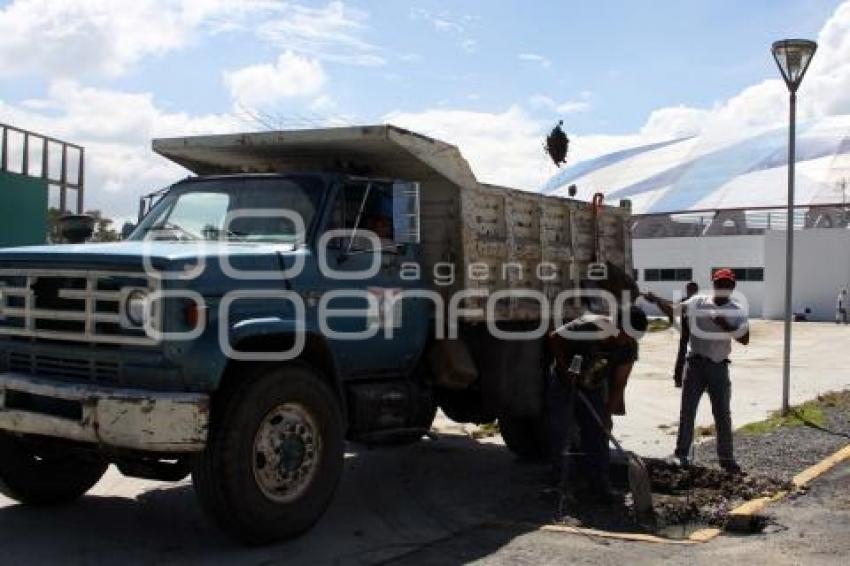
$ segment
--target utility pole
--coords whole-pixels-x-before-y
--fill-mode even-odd
[[[841,215],[842,227],[846,227],[847,223],[847,209],[846,198],[847,180],[848,179],[844,178],[836,183],[836,191],[840,191],[842,196],[842,202]]]

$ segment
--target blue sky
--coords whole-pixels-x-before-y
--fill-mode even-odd
[[[0,120],[71,137],[103,155],[92,163],[93,204],[124,215],[139,191],[167,178],[174,170],[152,162],[144,134],[161,135],[255,128],[379,122],[394,118],[406,125],[435,124],[427,129],[460,145],[468,141],[477,174],[488,146],[462,125],[474,123],[479,135],[498,135],[495,124],[524,132],[517,145],[536,139],[561,116],[571,134],[596,140],[618,135],[628,144],[658,109],[677,108],[706,112],[723,105],[750,87],[778,77],[768,49],[773,40],[788,36],[817,38],[841,2],[834,0],[520,2],[516,1],[306,2],[180,0],[8,0],[0,2]],[[536,183],[553,172],[535,162],[533,175],[500,168],[499,172],[520,184]],[[93,104],[101,104],[107,132],[91,128]],[[121,174],[115,154],[132,157],[131,173]],[[263,89],[257,85],[279,84],[284,76],[293,88]]]

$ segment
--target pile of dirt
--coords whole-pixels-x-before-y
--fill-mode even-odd
[[[779,492],[793,490],[793,485],[788,482],[760,475],[733,475],[717,469],[695,466],[684,469],[661,460],[646,460],[655,496],[655,507],[659,528],[664,529],[672,526],[692,523],[707,526],[722,526],[725,522],[728,514],[733,508],[750,499],[773,496]]]

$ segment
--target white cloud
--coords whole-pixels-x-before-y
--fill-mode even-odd
[[[280,5],[268,0],[90,0],[14,0],[0,10],[0,75],[42,73],[50,77],[77,76],[88,71],[117,76],[145,57],[160,55],[188,45],[202,27],[214,33],[240,24],[246,17],[278,9]]]
[[[150,148],[153,137],[232,132],[255,128],[230,115],[216,114],[193,116],[178,112],[167,112],[156,106],[153,95],[146,93],[130,93],[84,87],[73,81],[59,80],[51,84],[47,98],[13,105],[0,100],[0,115],[15,125],[82,145],[86,152],[86,209],[100,208],[110,217],[131,218],[137,208],[138,196],[162,187],[186,175],[185,170],[154,154]]]
[[[436,14],[428,10],[420,8],[413,8],[410,12],[410,18],[414,20],[422,20],[427,22],[433,26],[437,31],[459,34],[463,34],[466,30],[469,24],[475,20],[474,16],[466,15],[458,17],[451,16],[447,13],[443,12]]]
[[[479,180],[526,189],[535,189],[554,172],[554,167],[547,163],[548,158],[543,151],[543,125],[532,118],[520,107],[515,105],[502,112],[481,112],[465,110],[448,110],[436,109],[419,112],[391,112],[382,118],[385,122],[407,128],[458,146]]]
[[[441,12],[438,14],[422,8],[413,8],[410,12],[410,19],[424,21],[431,25],[437,31],[455,36],[458,39],[460,47],[467,53],[472,53],[476,51],[478,46],[477,40],[469,36],[468,28],[478,19],[470,15],[456,16],[452,16],[445,12]]]
[[[336,108],[336,102],[333,97],[327,94],[321,94],[310,103],[309,108],[311,111],[321,113],[332,111]]]
[[[658,109],[652,113],[639,133],[652,138],[670,138],[701,133],[728,132],[765,129],[787,124],[788,93],[769,54],[765,52],[765,65],[777,78],[767,79],[746,88],[737,94],[708,108],[696,108],[683,105]],[[843,2],[824,25],[817,37],[819,47],[798,94],[798,119],[805,120],[824,116],[850,113],[850,2]]]
[[[264,40],[281,49],[301,53],[320,60],[359,65],[382,65],[386,62],[378,47],[363,38],[366,33],[368,16],[366,12],[346,6],[343,2],[334,1],[321,8],[316,8],[293,4],[286,4],[281,16],[259,25],[257,33]]]
[[[223,73],[224,81],[234,101],[246,107],[258,107],[270,105],[290,97],[317,95],[320,92],[327,79],[324,69],[319,61],[288,51],[279,56],[275,64],[258,64]]]
[[[591,108],[590,98],[591,94],[585,91],[581,95],[579,99],[573,100],[566,100],[559,103],[550,97],[540,94],[533,95],[529,100],[529,104],[532,108],[545,110],[562,115],[586,111]]]
[[[148,57],[156,57],[187,46],[204,35],[239,32],[253,34],[282,51],[292,51],[314,59],[365,65],[380,65],[385,63],[378,47],[364,39],[368,14],[336,0],[320,8],[275,0],[14,0],[0,10],[0,75],[43,74],[50,78],[78,76],[90,72],[114,76],[123,74],[133,65]]]
[[[639,132],[648,137],[671,138],[677,138],[695,135],[701,131],[711,111],[681,106],[663,108],[653,111]]]
[[[533,53],[522,53],[518,55],[518,59],[539,64],[542,68],[549,68],[551,65],[551,60],[539,54]]]
[[[637,132],[621,135],[586,135],[572,136],[571,162],[595,157],[602,154],[637,145],[686,136],[701,134],[720,139],[785,125],[788,118],[788,93],[769,54],[765,52],[765,68],[777,78],[770,78],[745,88],[738,93],[707,108],[694,107],[682,105],[660,108],[651,113],[644,124]],[[803,120],[832,115],[850,114],[850,1],[846,1],[838,7],[822,28],[817,37],[819,47],[798,94],[798,119]]]
[[[475,39],[467,38],[462,40],[460,44],[462,49],[468,53],[474,53],[477,49],[478,43]]]

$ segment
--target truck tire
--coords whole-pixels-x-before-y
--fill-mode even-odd
[[[290,364],[265,371],[230,390],[216,410],[207,448],[198,456],[193,471],[193,482],[203,508],[211,518],[224,532],[247,544],[264,544],[294,537],[311,527],[321,516],[330,502],[342,473],[344,453],[344,426],[338,402],[330,389],[315,372],[305,366]]]
[[[57,505],[71,502],[82,496],[92,488],[103,476],[108,466],[107,462],[95,456],[57,447],[38,446],[7,434],[0,433],[0,493],[23,504],[36,505]]]
[[[544,421],[542,418],[514,417],[505,416],[499,418],[499,428],[503,439],[507,447],[521,459],[532,461],[541,460],[547,457],[548,451]]]

